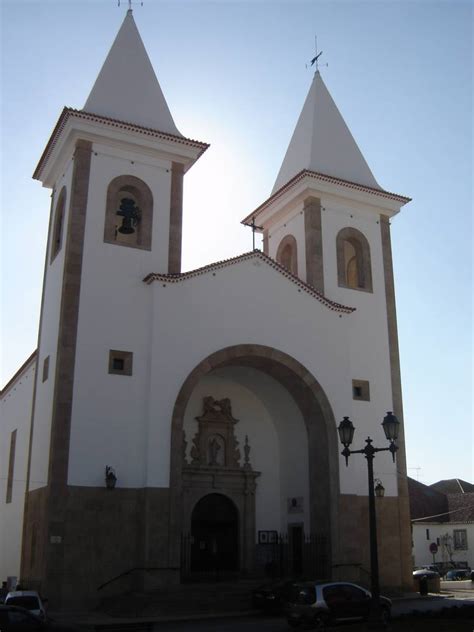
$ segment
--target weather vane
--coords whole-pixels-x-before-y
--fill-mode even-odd
[[[138,2],[132,2],[132,0],[128,0],[128,11],[132,11],[132,4],[138,4]],[[118,0],[118,7],[122,6],[121,5],[121,0]],[[143,1],[139,2],[140,6],[143,6]]]
[[[317,40],[317,36],[315,36],[315,55],[312,59],[310,63],[310,66],[315,66],[315,71],[318,72],[319,70],[319,63],[318,61],[320,57],[323,53],[323,51],[318,52]],[[321,65],[328,67],[328,63],[324,64]],[[308,64],[306,64],[306,67],[308,67]]]

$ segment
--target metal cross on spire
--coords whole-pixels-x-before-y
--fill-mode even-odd
[[[257,226],[255,222],[255,217],[252,217],[252,221],[250,223],[244,224],[247,226],[252,228],[252,236],[253,246],[253,250],[255,250],[255,234],[256,230],[263,230],[263,226]]]
[[[318,61],[320,57],[323,53],[323,51],[318,52],[317,40],[317,36],[315,36],[315,55],[312,59],[310,63],[310,66],[315,66],[315,71],[318,72],[319,70],[319,61]],[[323,66],[328,66],[327,62],[326,64],[323,64]]]

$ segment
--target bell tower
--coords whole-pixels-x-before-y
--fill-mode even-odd
[[[79,535],[69,517],[76,512],[87,515],[85,508],[98,488],[104,489],[104,466],[114,467],[123,486],[135,489],[145,486],[146,447],[142,439],[147,421],[145,403],[149,394],[149,353],[153,307],[141,280],[151,271],[175,274],[181,271],[181,244],[183,176],[209,145],[184,137],[177,129],[135,24],[132,13],[129,9],[83,109],[64,108],[33,176],[53,192],[39,330],[38,359],[41,369],[34,393],[22,559],[22,577],[30,585],[67,600],[67,586],[87,581],[78,575],[72,582],[65,581],[64,571],[74,565],[73,552],[66,544]],[[132,567],[138,555],[129,551]],[[100,437],[104,434],[115,439],[109,442]]]

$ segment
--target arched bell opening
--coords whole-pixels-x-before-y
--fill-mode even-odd
[[[214,572],[218,573],[235,572],[239,570],[239,518],[238,511],[234,503],[223,494],[211,493],[200,499],[193,509],[191,517],[191,572],[196,573]]]

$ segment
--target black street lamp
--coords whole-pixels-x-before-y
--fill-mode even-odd
[[[348,417],[344,417],[343,421],[337,426],[341,442],[344,446],[342,453],[346,460],[346,467],[348,463],[348,459],[351,454],[364,454],[367,460],[368,471],[369,521],[370,549],[371,583],[372,600],[368,624],[369,629],[381,629],[385,628],[380,601],[379,574],[375,504],[375,494],[383,497],[384,489],[380,481],[377,482],[377,489],[374,488],[373,461],[376,453],[382,451],[390,451],[394,462],[398,447],[395,443],[398,437],[399,423],[396,417],[391,412],[387,412],[382,424],[386,438],[391,442],[388,448],[377,448],[372,445],[372,439],[368,436],[365,448],[360,450],[353,450],[349,448],[352,442],[355,430],[354,426]]]

